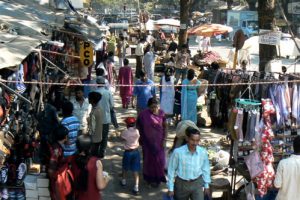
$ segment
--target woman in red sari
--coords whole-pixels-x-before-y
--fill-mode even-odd
[[[124,64],[124,66],[119,69],[118,83],[120,86],[119,85],[120,90],[120,94],[122,101],[122,106],[127,109],[132,97],[133,93],[133,75],[131,67],[130,68],[128,59],[125,58],[123,62]],[[126,86],[121,86],[123,85],[128,85]]]
[[[150,98],[148,102],[148,109],[146,109],[139,114],[137,121],[137,127],[140,132],[140,142],[142,147],[143,153],[143,174],[144,180],[154,187],[158,187],[160,183],[166,181],[164,172],[165,162],[165,146],[167,134],[167,130],[166,118],[164,113],[158,106],[158,101],[154,98]]]

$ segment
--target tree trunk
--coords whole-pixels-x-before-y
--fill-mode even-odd
[[[251,11],[256,11],[256,6],[257,0],[246,0],[248,4],[250,12]]]
[[[181,25],[179,33],[179,47],[180,49],[182,45],[187,43],[187,29],[189,17],[189,13],[190,7],[192,1],[190,0],[180,0],[180,25]]]
[[[258,0],[258,13],[259,25],[259,29],[263,29],[272,30],[274,23],[275,4],[275,0]],[[259,44],[259,60],[260,58],[259,67],[259,71],[264,71],[267,63],[272,60],[276,57],[276,46],[272,45]]]

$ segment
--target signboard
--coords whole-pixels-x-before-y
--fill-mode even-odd
[[[261,29],[259,32],[259,43],[261,44],[274,45],[278,45],[280,44],[281,36],[282,33],[279,31],[274,31]]]
[[[300,1],[296,2],[288,3],[288,13],[291,14],[300,14]]]
[[[83,67],[90,67],[93,63],[93,47],[91,43],[89,42],[80,42],[80,60],[81,62]]]

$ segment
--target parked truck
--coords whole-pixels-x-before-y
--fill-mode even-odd
[[[244,11],[228,10],[227,13],[227,25],[232,27],[233,29],[233,33],[239,29],[242,29],[245,35],[245,36],[250,37],[258,34],[258,15],[257,11]]]

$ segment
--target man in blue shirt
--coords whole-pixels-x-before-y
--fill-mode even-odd
[[[210,195],[209,186],[211,182],[210,173],[210,166],[208,158],[208,154],[206,150],[199,146],[200,138],[200,132],[192,127],[188,127],[186,131],[187,140],[187,144],[176,149],[171,156],[168,167],[168,196],[174,196],[175,200],[186,200],[190,199],[195,200],[203,200],[204,198],[202,187],[204,187],[204,192],[206,195]]]
[[[64,156],[66,157],[74,155],[76,153],[77,153],[76,143],[78,134],[78,132],[80,129],[80,122],[77,117],[76,117],[72,114],[73,112],[73,105],[71,102],[67,101],[63,103],[62,110],[63,120],[62,118],[61,124],[68,129],[69,132],[68,135],[66,144],[63,146],[64,152]]]
[[[155,90],[155,86],[153,81],[147,78],[146,73],[143,71],[141,71],[140,74],[140,79],[138,79],[135,83],[136,86],[134,88],[133,94],[137,99],[137,114],[138,114],[143,110],[147,108],[147,104],[149,99],[156,96],[155,95],[156,91]]]

